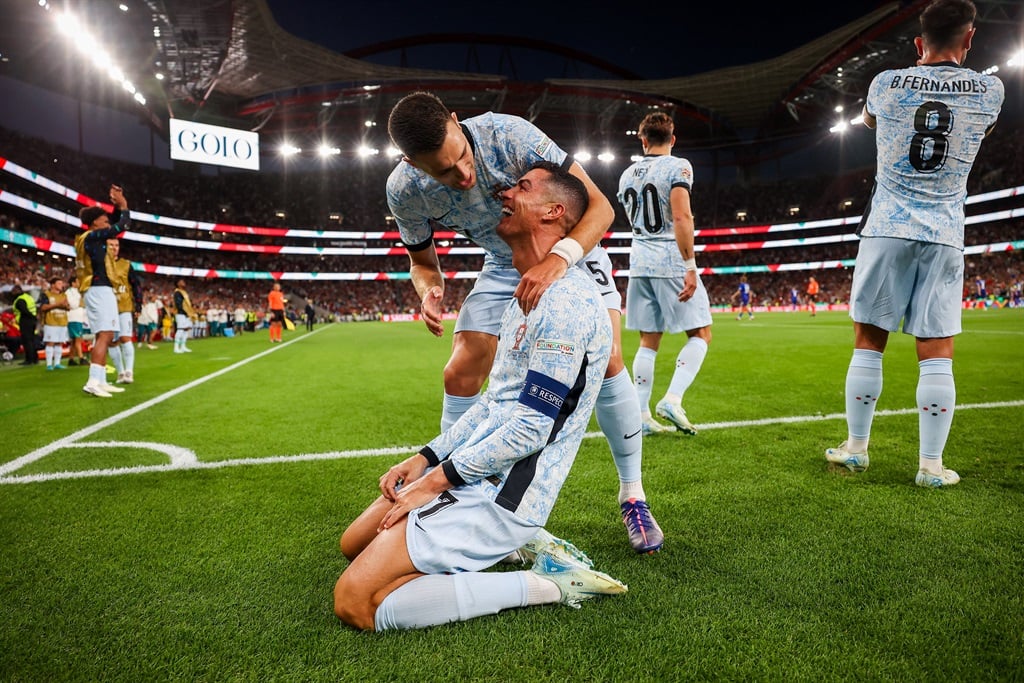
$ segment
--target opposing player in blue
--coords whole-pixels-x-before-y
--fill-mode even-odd
[[[920,15],[921,35],[914,40],[920,58],[915,67],[881,72],[871,81],[864,109],[864,122],[876,130],[877,160],[875,187],[858,232],[861,238],[852,283],[850,315],[854,322],[855,347],[846,378],[847,441],[825,451],[826,459],[857,473],[867,468],[871,424],[882,385],[882,358],[889,335],[903,322],[903,332],[915,336],[919,375],[916,393],[919,422],[919,463],[915,483],[924,487],[943,487],[958,484],[959,474],[943,466],[943,452],[952,424],[956,395],[952,364],[955,335],[961,331],[961,302],[964,283],[964,209],[968,176],[983,140],[995,125],[1004,97],[1003,83],[993,75],[982,74],[962,66],[974,39],[976,8],[970,0],[933,0]]]
[[[740,310],[736,320],[741,320],[744,312],[748,313],[748,319],[753,320],[754,316],[750,306],[753,293],[745,275],[741,275],[740,282],[736,291],[732,294],[731,301],[735,304],[738,298],[740,306]]]
[[[434,94],[416,91],[396,103],[389,117],[389,135],[404,157],[387,180],[387,200],[409,254],[411,280],[421,300],[421,315],[430,333],[443,335],[441,315],[445,283],[433,238],[435,229],[453,230],[485,250],[484,266],[472,290],[462,304],[454,331],[451,356],[444,370],[444,401],[441,424],[444,431],[477,401],[494,359],[501,314],[510,298],[517,299],[525,314],[536,307],[545,289],[574,265],[581,269],[598,284],[613,324],[614,340],[611,359],[596,407],[597,420],[608,440],[620,481],[618,501],[632,548],[642,554],[659,550],[664,536],[648,507],[642,481],[642,422],[636,394],[622,359],[619,327],[621,299],[613,278],[610,259],[599,243],[615,216],[610,203],[580,166],[539,129],[520,117],[487,112],[460,122]],[[580,179],[588,190],[589,207],[573,230],[533,267],[522,274],[512,266],[510,247],[494,231],[502,215],[501,192],[511,187],[538,160],[558,164]]]
[[[568,555],[550,543],[539,547],[531,571],[482,572],[534,538],[545,523],[571,467],[590,420],[611,353],[613,332],[598,285],[579,268],[569,268],[565,276],[553,282],[527,316],[510,297],[503,311],[496,354],[485,394],[453,425],[411,457],[388,470],[378,481],[382,495],[346,529],[341,540],[342,551],[351,561],[334,588],[334,612],[341,621],[363,630],[411,629],[465,620],[511,608],[562,602],[573,606],[596,595],[625,593],[626,585],[594,569],[588,558]],[[500,195],[503,216],[495,232],[507,243],[514,267],[523,274],[542,261],[583,214],[588,203],[587,188],[577,177],[555,164],[541,162]]]
[[[633,373],[646,434],[667,429],[652,418],[649,407],[654,383],[655,362],[663,334],[685,332],[688,340],[677,355],[674,373],[664,396],[655,406],[656,414],[672,423],[680,431],[694,436],[698,432],[682,407],[682,398],[701,368],[710,345],[712,320],[708,294],[697,272],[694,247],[694,219],[690,204],[693,170],[689,161],[670,154],[675,141],[673,120],[663,112],[652,112],[641,121],[638,133],[645,155],[621,174],[617,195],[629,218],[633,234],[627,295],[626,328],[640,331],[640,346],[633,362]]]

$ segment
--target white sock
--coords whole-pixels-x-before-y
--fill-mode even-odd
[[[460,417],[480,398],[479,391],[477,394],[467,397],[444,394],[441,423],[441,432],[445,431],[457,422]]]
[[[480,616],[495,614],[503,609],[526,606],[528,593],[526,571],[493,573],[467,572],[448,575],[425,575],[409,581],[390,593],[379,605],[374,618],[375,631],[420,628],[471,619]]]
[[[916,395],[918,404],[920,449],[919,454],[919,468],[939,474],[943,468],[942,455],[950,430],[955,406],[956,394],[954,378],[952,370],[952,359],[944,358],[933,358],[919,362],[919,379]]]
[[[555,603],[560,601],[561,597],[561,592],[557,584],[550,580],[544,578],[532,571],[523,572],[527,586],[527,605],[530,606]]]
[[[702,338],[694,336],[689,338],[687,342],[679,352],[676,361],[676,367],[669,387],[668,392],[682,398],[698,373],[706,356],[708,349],[708,345]]]
[[[106,369],[105,365],[100,365],[90,362],[89,371],[89,382],[102,385],[106,383]]]
[[[608,441],[620,482],[634,483],[642,489],[642,423],[637,393],[627,371],[624,367],[621,372],[613,377],[604,379],[598,397],[595,413],[599,424]]]
[[[873,417],[883,384],[882,367],[883,353],[865,349],[855,349],[848,368],[845,390],[846,413],[848,428],[847,451],[854,453],[863,453],[867,451]]]
[[[124,371],[122,356],[120,345],[112,344],[108,348],[108,357],[113,364],[118,374],[121,375]]]
[[[637,393],[642,416],[650,417],[650,400],[652,395],[654,383],[655,363],[658,351],[645,347],[640,347],[635,355],[632,367],[635,388]]]
[[[47,367],[51,367],[57,363],[54,359],[55,355],[55,347],[52,345],[45,345],[45,360]]]
[[[130,340],[120,345],[123,361],[123,365],[125,372],[133,372],[135,355],[135,348]]]

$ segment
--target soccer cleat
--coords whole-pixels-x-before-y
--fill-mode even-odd
[[[623,522],[628,532],[630,543],[634,550],[639,553],[653,554],[662,548],[664,537],[663,532],[653,517],[646,502],[631,498],[621,504]]]
[[[541,549],[531,570],[543,578],[551,581],[558,586],[561,596],[560,603],[579,609],[580,602],[602,595],[615,595],[627,592],[628,586],[604,573],[596,571],[587,566],[563,557],[556,557],[553,553],[556,549],[550,545]]]
[[[847,449],[847,441],[845,441],[835,448],[826,449],[825,454],[826,460],[832,463],[844,466],[852,472],[861,472],[867,469],[869,462],[869,458],[867,452],[859,453],[850,453]]]
[[[671,427],[658,422],[652,417],[649,416],[642,419],[642,432],[643,436],[648,436],[652,434],[673,431],[675,430]]]
[[[67,367],[59,363],[55,365],[54,364],[53,369],[58,370],[65,370]]]
[[[109,393],[121,393],[125,391],[124,388],[109,384],[100,385],[103,390]]]
[[[118,375],[115,381],[115,384],[118,384],[125,383],[125,372],[120,372],[122,373],[118,373]]]
[[[124,376],[123,383],[127,383],[130,384],[134,382],[133,371],[125,371]]]
[[[183,346],[181,349],[181,353],[191,353],[192,351],[193,350],[187,347],[188,346]]]
[[[554,536],[542,527],[533,538],[512,554],[518,556],[518,561],[525,564],[535,562],[539,554],[545,550],[557,559],[580,564],[590,567],[595,563],[571,542]]]
[[[54,369],[55,368],[51,365],[47,365],[45,368],[46,371],[53,371]]]
[[[688,420],[685,411],[680,407],[662,399],[656,406],[656,414],[674,424],[676,429],[690,435],[696,435],[697,431],[693,424]]]
[[[915,478],[915,483],[917,486],[931,488],[938,488],[955,485],[960,481],[959,475],[954,471],[949,469],[943,468],[940,475],[923,469],[919,470]]]
[[[154,350],[158,348],[158,346],[153,344],[147,344],[147,348],[151,350]]]
[[[106,391],[99,383],[89,382],[83,387],[83,391],[88,394],[99,397],[108,398],[112,396],[112,394]]]

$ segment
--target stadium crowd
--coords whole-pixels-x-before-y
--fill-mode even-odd
[[[132,210],[208,223],[328,231],[393,232],[383,189],[392,164],[348,161],[313,172],[199,174],[195,165],[179,165],[172,171],[83,154],[69,148],[0,128],[0,156],[51,180],[90,196],[102,195],[96,181],[121,183],[133,199]],[[136,263],[193,269],[265,273],[264,279],[189,277],[191,294],[200,312],[245,310],[253,327],[262,323],[272,273],[332,273],[388,274],[397,279],[323,280],[286,279],[282,284],[294,316],[300,318],[307,299],[312,299],[320,320],[372,320],[384,315],[417,313],[420,304],[406,276],[409,261],[402,252],[384,256],[245,252],[247,246],[349,247],[357,250],[401,247],[397,239],[307,238],[179,228],[135,220],[130,231],[203,242],[202,248],[123,240],[122,256]],[[695,185],[692,204],[698,228],[784,224],[817,219],[859,216],[871,192],[873,169],[859,169],[848,174],[719,186]],[[858,241],[850,239],[817,245],[736,249],[716,245],[740,241],[767,241],[853,233],[852,226],[734,236],[698,237],[697,265],[704,268],[853,261]],[[804,293],[808,276],[814,274],[821,286],[820,302],[847,303],[853,268],[834,267],[825,269],[780,269],[746,273],[758,305],[789,306],[791,289]],[[1024,128],[1007,125],[997,129],[982,150],[969,182],[969,195],[1024,184]],[[10,307],[10,290],[16,283],[28,291],[40,292],[52,276],[73,274],[72,258],[5,242],[0,249],[0,308]],[[1010,303],[1018,299],[1024,259],[1016,250],[967,256],[965,298],[976,296],[975,279],[985,279],[989,297]],[[0,204],[0,228],[61,244],[71,244],[79,228],[8,203]],[[0,171],[0,190],[74,216],[81,205],[23,177]],[[628,270],[628,253],[616,253],[630,243],[613,233],[626,234],[627,220],[615,197],[617,171],[593,170],[593,177],[617,210],[611,238],[606,240],[616,272]],[[967,246],[1024,239],[1024,220],[1017,218],[967,225]],[[702,275],[714,308],[728,307],[739,280],[739,273]],[[178,275],[140,273],[145,291],[158,301],[169,301]],[[475,273],[482,266],[482,256],[441,254],[443,270]],[[466,296],[473,279],[449,279],[445,302],[453,309]],[[996,200],[975,211],[985,213],[1008,207],[1007,200]],[[238,250],[223,250],[218,243],[238,243]],[[624,294],[626,277],[615,278]]]

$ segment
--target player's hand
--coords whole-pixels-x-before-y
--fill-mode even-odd
[[[123,210],[127,208],[127,202],[123,194],[123,188],[116,185],[111,185],[109,196],[112,204],[113,204],[119,209]]]
[[[433,500],[441,493],[448,488],[447,481],[443,476],[437,477],[426,476],[410,484],[403,485],[402,489],[395,495],[393,506],[383,517],[378,528],[378,533],[391,527],[405,517],[409,512],[426,504]]]
[[[681,302],[685,302],[691,299],[696,292],[697,284],[697,272],[694,270],[686,270],[684,277],[684,284],[683,288],[678,295],[678,300]]]
[[[523,313],[527,315],[536,308],[543,294],[550,284],[564,276],[568,269],[566,261],[556,254],[548,254],[542,261],[534,266],[523,275],[515,291],[514,296],[518,302]]]
[[[428,330],[435,336],[439,337],[443,336],[444,329],[442,322],[442,309],[443,289],[439,286],[433,286],[428,290],[421,303],[421,316]]]
[[[385,474],[380,477],[379,487],[384,498],[390,501],[394,501],[400,487],[411,483],[421,477],[427,466],[427,460],[418,453],[391,467]]]

